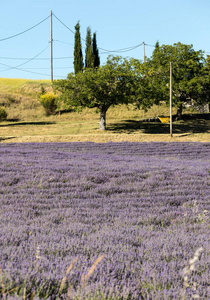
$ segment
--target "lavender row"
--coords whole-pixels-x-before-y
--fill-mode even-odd
[[[72,298],[77,299],[84,299],[89,296],[89,299],[124,299],[179,299],[185,292],[187,299],[197,295],[204,299],[209,299],[208,281],[210,260],[209,255],[209,202],[210,143],[131,143],[125,142],[100,144],[90,143],[6,144],[0,146],[0,261],[4,281],[8,290],[18,287],[26,287],[29,295],[34,289],[38,298],[55,299],[61,282],[67,268],[74,259],[80,257],[68,276],[67,284],[72,284]],[[203,250],[193,270],[188,276],[189,287],[185,289],[184,272],[195,252],[200,246]],[[92,275],[84,289],[80,282],[83,273],[87,272],[95,260],[102,254],[105,256]],[[19,288],[19,294],[23,293],[23,289]],[[65,298],[66,289],[61,296]]]

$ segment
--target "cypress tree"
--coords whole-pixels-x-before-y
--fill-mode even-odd
[[[93,66],[93,51],[92,46],[91,31],[90,27],[87,28],[86,43],[86,48],[85,55],[86,53],[85,62],[85,68],[92,68]]]
[[[94,33],[93,36],[92,46],[93,50],[93,64],[94,68],[97,68],[100,64],[99,52],[97,46],[96,37],[96,33]]]
[[[79,22],[78,22],[75,27],[75,36],[74,53],[74,68],[75,74],[76,74],[81,71],[83,71],[84,64],[83,63],[82,45],[81,44],[80,27]]]

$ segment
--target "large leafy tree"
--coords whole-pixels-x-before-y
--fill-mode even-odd
[[[149,108],[153,106],[153,104],[157,103],[158,96],[158,92],[154,87],[153,80],[152,82],[153,76],[153,72],[151,68],[151,62],[149,61],[143,63],[139,60],[132,58],[128,60],[124,60],[124,66],[132,75],[132,85],[130,85],[131,91],[131,100],[130,100],[134,106],[135,106],[139,109],[144,109],[145,111]]]
[[[177,117],[180,118],[182,113],[182,107],[184,102],[191,101],[201,104],[205,101],[206,97],[207,82],[205,72],[205,59],[202,51],[195,51],[192,45],[187,45],[179,43],[172,45],[164,45],[160,46],[157,42],[151,60],[148,65],[148,72],[156,97],[156,101],[160,101],[163,100],[167,102],[169,99],[169,88],[170,74],[169,70],[170,66],[170,62],[172,62],[173,68],[173,86],[172,90],[173,94],[173,103],[177,108]]]
[[[99,129],[104,130],[106,129],[106,113],[110,106],[112,106],[123,103],[128,103],[132,96],[133,90],[132,86],[134,83],[133,76],[129,68],[127,68],[122,59],[117,57],[107,61],[106,66],[98,67],[97,71],[91,68],[84,70],[86,71],[73,74],[69,74],[67,80],[59,80],[55,82],[56,88],[61,92],[63,101],[70,107],[79,107],[98,108],[100,111],[100,118]]]
[[[83,59],[82,48],[80,32],[80,27],[79,22],[78,22],[75,27],[75,33],[74,50],[74,71],[76,75],[79,72],[83,71],[84,64],[83,63]]]

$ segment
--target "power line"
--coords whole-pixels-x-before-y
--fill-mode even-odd
[[[55,15],[53,12],[53,16],[65,27],[71,32],[74,34],[76,33],[72,30],[66,25],[56,16]]]
[[[65,27],[72,33],[75,34],[75,31],[71,30],[68,26],[61,21],[58,17],[53,14],[54,17]],[[81,41],[82,40],[86,42],[86,40],[85,39],[81,37]]]
[[[15,69],[26,72],[31,73],[42,75],[49,76],[50,78],[50,75],[49,74],[45,74],[33,72],[18,68],[19,67],[13,67]],[[12,68],[11,66],[4,64],[0,63],[0,65],[10,68]]]
[[[57,42],[69,45],[74,46],[72,43],[70,43],[58,40],[53,39],[54,42]]]
[[[31,60],[31,58],[18,58],[4,57],[0,57],[0,59],[11,60]],[[61,57],[53,58],[55,61],[55,59],[59,60],[60,59],[71,59],[74,57],[72,56],[70,57]],[[32,60],[50,60],[50,58],[35,58]]]
[[[37,24],[24,31],[19,33],[12,36],[1,39],[0,38],[0,42],[3,41],[16,37],[25,33],[29,31],[38,26],[49,18],[51,16],[49,16]]]
[[[47,74],[41,73],[30,71],[16,67],[12,67],[8,65],[0,63],[0,65],[11,68],[11,69],[15,69],[25,72],[35,74],[46,76],[51,77],[51,75]],[[61,76],[55,75],[55,77],[63,78],[67,78],[65,76]]]
[[[115,50],[109,50],[98,47],[98,49],[102,50],[106,52],[112,53],[117,52],[126,52],[131,51],[141,46],[142,44],[141,42],[141,44],[134,46],[133,46],[126,48]],[[53,13],[53,16],[65,27],[74,34],[75,34],[75,31],[72,30],[65,24]],[[63,42],[61,41],[57,41],[59,42],[68,44],[70,43]],[[81,37],[81,40],[86,41],[85,39]],[[70,45],[72,45],[71,43]]]
[[[155,45],[150,45],[145,43],[146,46],[155,47]]]
[[[19,65],[15,67],[11,67],[7,69],[3,70],[4,71],[9,71],[9,70],[17,68],[26,64],[29,63],[29,62],[34,60],[35,59],[45,51],[49,48],[49,44],[47,47],[35,56],[34,57]]]
[[[98,47],[98,49],[105,51],[105,52],[99,54],[111,53],[118,52],[120,53],[121,52],[126,52],[131,51],[141,46],[142,46],[143,43],[140,44],[132,47],[131,47],[115,50],[109,50]],[[74,34],[76,33],[65,24],[53,13],[53,16],[65,27],[71,32]],[[145,42],[145,45],[151,47],[155,47],[155,45],[146,44]],[[60,41],[56,40],[59,42],[67,44],[72,45],[72,44],[65,42]],[[82,40],[86,42],[86,40],[85,39],[81,37],[81,41]],[[207,52],[203,51],[206,53],[210,53],[210,52]]]
[[[58,59],[56,60],[63,59],[72,59],[73,57],[74,56],[70,57],[61,57],[53,58],[54,59]]]
[[[38,67],[36,68],[32,67],[28,68],[24,68],[24,70],[50,70],[50,66],[48,67]],[[70,66],[66,66],[64,67],[54,67],[54,71],[56,69],[71,69],[75,67]],[[1,66],[0,68],[1,70]]]
[[[39,56],[46,50],[51,46],[48,45],[47,47],[35,56],[31,58],[4,57],[0,57],[0,59],[11,60],[21,60],[25,62],[19,64],[19,65],[13,67],[6,64],[0,63],[2,69],[6,67],[8,68],[0,71],[2,72],[7,71],[14,69],[29,73],[41,75],[50,77],[51,75],[47,74],[30,71],[28,70],[44,70],[44,69],[48,70],[51,68],[23,68],[25,69],[18,68],[30,62],[31,61],[38,61],[51,60],[51,57],[40,58]],[[65,24],[56,16],[51,12],[51,15],[35,25],[17,34],[1,39],[0,38],[0,42],[3,41],[14,38],[27,32],[38,26],[44,22],[48,19],[53,16],[66,28],[72,33],[75,34],[75,31],[71,29]],[[97,48],[102,51],[100,54],[104,54],[121,53],[132,51],[143,45],[151,47],[156,47],[153,45],[147,44],[143,42],[143,43],[133,46],[115,50],[109,50],[99,47]],[[52,59],[54,60],[62,60],[73,59],[73,55],[69,57],[56,57]],[[63,41],[57,40],[53,40],[53,42],[56,42],[65,44],[73,46],[73,44]],[[64,66],[66,67],[58,67],[54,69],[70,69],[74,67],[68,67]],[[54,77],[65,78],[64,76],[56,76]],[[86,40],[81,37],[81,41],[82,40],[86,42]],[[209,52],[204,51],[204,53],[208,54]],[[50,43],[52,44],[52,39]],[[81,47],[84,48],[86,47]]]
[[[102,52],[101,54],[112,53],[118,52],[116,53],[128,52],[133,50],[141,46],[142,46],[143,43],[140,44],[135,46],[133,46],[129,47],[116,50],[109,50],[98,47],[98,49],[105,51],[106,52]]]

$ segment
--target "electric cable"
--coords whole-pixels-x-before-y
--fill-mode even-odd
[[[142,43],[139,45],[130,47],[117,50],[109,50],[98,47],[98,49],[108,52],[112,53],[115,52],[125,52],[133,50],[138,47],[142,45]],[[74,34],[75,34],[75,31],[72,30],[66,25],[56,16],[55,15],[55,14],[52,15],[65,27]],[[86,42],[86,40],[85,39],[81,37],[81,41],[82,40]],[[65,43],[64,41],[63,43]]]
[[[73,44],[66,42],[58,40],[53,39],[54,42],[57,42],[69,45],[74,46]]]
[[[70,57],[61,57],[53,58],[53,60],[55,60],[58,59],[56,60],[63,59],[72,59],[73,57],[74,56]]]
[[[14,69],[26,72],[50,77],[52,75],[29,71],[32,70],[42,70],[40,69],[45,70],[44,69],[48,70],[51,68],[23,68],[25,69],[18,68],[34,60],[49,60],[52,58],[40,58],[39,56],[51,46],[48,45],[47,47],[35,56],[31,58],[26,58],[4,57],[0,57],[0,59],[11,60],[21,60],[25,62],[13,67],[6,64],[0,63],[1,67],[0,69],[2,69],[0,72],[8,71]],[[143,43],[142,43],[135,46],[128,47],[120,49],[114,50],[109,50],[99,47],[97,48],[101,51],[100,54],[104,54],[121,53],[132,51],[139,47],[143,45]],[[0,42],[3,41],[14,38],[27,32],[38,26],[44,22],[52,16],[50,14],[48,17],[44,19],[40,22],[33,26],[17,34],[4,38],[0,39]],[[75,31],[71,29],[56,16],[57,15],[52,14],[60,23],[72,33],[75,34]],[[72,56],[70,57],[56,57],[52,59],[54,60],[63,60],[75,58]],[[64,41],[56,40],[52,40],[55,42],[61,43],[73,46],[73,44]],[[74,67],[56,67],[58,68],[53,68],[56,69],[71,69]],[[156,46],[144,43],[145,46],[154,47]],[[63,76],[58,76],[54,75],[55,77],[62,78],[67,78]],[[204,50],[205,55],[210,53]],[[81,40],[86,42],[86,40],[81,37]],[[4,66],[4,68],[6,67],[7,69],[3,69]],[[81,47],[84,48],[86,47]]]
[[[24,70],[50,70],[51,69],[50,66],[48,67],[42,67],[32,68],[34,67],[28,68],[24,68]],[[69,66],[67,67],[56,67],[52,68],[55,70],[56,69],[71,69],[75,67]]]
[[[16,58],[4,57],[0,57],[0,59],[11,60],[31,60],[31,58]],[[74,57],[72,56],[70,57],[57,57],[53,58],[53,60],[62,59],[71,59]],[[34,58],[34,60],[50,60],[50,58]]]
[[[116,50],[109,50],[99,47],[97,48],[100,50],[106,51],[104,53],[100,53],[100,54],[111,53],[117,53],[128,52],[133,50],[141,46],[142,46],[143,43],[142,43],[138,45],[125,48]],[[70,31],[74,34],[75,34],[75,31],[72,30],[65,24],[56,16],[55,15],[55,14],[52,15],[64,26]],[[86,42],[86,40],[85,39],[81,37],[81,41],[82,40]],[[153,47],[155,46],[149,45],[147,46],[151,46]],[[63,43],[65,43],[64,41]]]
[[[24,31],[14,35],[6,38],[0,39],[0,42],[3,41],[16,37],[25,33],[29,31],[38,26],[49,18],[51,17],[49,16],[37,24]]]
[[[141,42],[141,44],[134,46],[130,47],[117,50],[109,50],[98,47],[99,50],[103,50],[103,51],[111,53],[118,52],[118,53],[131,51],[141,46],[142,44]],[[65,27],[74,34],[75,34],[75,31],[72,30],[65,24],[54,14],[52,15]],[[81,37],[81,41],[82,40],[86,42],[86,40],[85,39]]]
[[[56,16],[55,15],[53,12],[53,16],[65,27],[71,32],[74,34],[76,33],[72,30],[66,25]]]
[[[155,47],[155,45],[150,45],[145,43],[146,46]]]
[[[75,34],[75,31],[72,30],[65,24],[56,16],[53,14],[54,17],[65,27],[71,32],[74,34]],[[86,40],[81,37],[81,41],[82,40],[86,42]]]
[[[135,46],[133,46],[129,47],[116,50],[109,50],[98,47],[98,49],[105,51],[106,52],[102,52],[99,54],[113,53],[117,52],[116,53],[128,52],[133,50],[141,46],[142,46],[143,43],[140,44]]]
[[[4,71],[10,71],[8,70],[19,68],[19,67],[24,65],[28,63],[36,58],[40,55],[50,47],[50,45],[47,46],[47,47],[35,56],[32,58],[23,63],[18,65],[14,67],[11,67],[7,69],[3,70]]]
[[[22,69],[21,69],[17,67],[13,67],[15,69],[26,72],[31,73],[42,75],[51,77],[50,76],[52,75],[39,73],[29,71]],[[0,65],[10,68],[12,68],[11,66],[1,63],[0,64]]]
[[[15,69],[25,72],[39,75],[51,77],[51,75],[47,74],[41,73],[30,71],[16,67],[13,67],[14,70]],[[64,76],[54,75],[54,77],[63,78],[67,78]],[[2,65],[6,67],[12,68],[11,66],[4,64],[0,63],[0,65]]]

